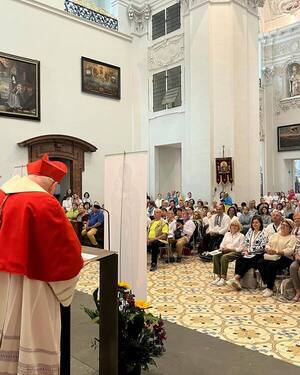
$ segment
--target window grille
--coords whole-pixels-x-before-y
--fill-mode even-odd
[[[180,3],[176,3],[175,5],[171,6],[166,9],[166,32],[167,34],[172,32],[178,29],[180,29],[181,25],[180,14]]]
[[[178,66],[169,70],[158,73],[153,75],[153,111],[156,112],[158,111],[176,107],[181,106],[182,102],[181,97],[181,66]]]
[[[154,40],[164,35],[165,35],[165,10],[162,11],[152,16],[152,39]]]
[[[181,25],[180,4],[181,3],[177,3],[158,13],[157,13],[152,16],[152,41],[160,37],[170,33],[178,29],[180,29]]]

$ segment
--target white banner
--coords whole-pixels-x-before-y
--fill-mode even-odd
[[[110,155],[105,156],[105,181],[104,192],[105,202],[104,207],[110,212],[110,250],[115,251],[119,253],[119,281],[123,281],[128,282],[137,298],[146,299],[147,275],[146,226],[146,200],[147,178],[147,152],[135,152],[129,153]],[[108,231],[106,230],[105,237],[105,248],[108,249]],[[109,227],[105,225],[106,229]]]

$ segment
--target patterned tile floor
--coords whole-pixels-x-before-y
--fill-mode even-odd
[[[263,298],[260,290],[236,292],[227,287],[216,287],[211,285],[212,277],[212,264],[200,262],[197,257],[188,257],[180,264],[166,264],[160,263],[157,272],[148,272],[148,301],[152,304],[151,312],[156,315],[161,314],[162,318],[186,327],[260,352],[288,362],[295,365],[300,366],[300,305],[282,301],[277,297]],[[90,264],[83,273],[78,285],[78,290],[91,294],[96,287],[99,267],[95,264]],[[233,273],[232,264],[228,275]]]

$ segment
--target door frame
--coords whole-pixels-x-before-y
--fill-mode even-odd
[[[72,136],[57,134],[51,134],[49,135],[45,135],[32,138],[26,140],[18,143],[19,147],[28,147],[28,162],[32,162],[42,157],[43,154],[47,153],[51,159],[60,158],[70,160],[71,164],[70,173],[70,183],[72,191],[76,192],[80,197],[82,194],[82,174],[85,169],[85,152],[93,152],[97,151],[97,147],[81,139]]]

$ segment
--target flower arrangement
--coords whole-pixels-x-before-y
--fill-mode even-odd
[[[154,317],[151,313],[145,312],[150,306],[146,301],[140,300],[136,300],[134,295],[130,289],[130,285],[121,281],[118,285],[118,299],[119,303],[118,328],[119,344],[118,342],[119,375],[140,374],[141,368],[145,370],[149,370],[149,365],[156,365],[154,358],[162,355],[165,351],[164,343],[166,339],[166,333],[162,319]],[[92,310],[85,307],[84,310],[95,323],[99,324],[100,301],[97,299],[98,295],[98,290],[96,290],[93,295],[96,306],[96,310]],[[94,345],[97,343],[98,339],[95,339]]]

